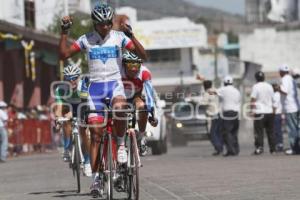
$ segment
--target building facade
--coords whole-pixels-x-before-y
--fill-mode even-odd
[[[149,67],[153,74],[153,83],[159,92],[173,91],[179,84],[187,85],[200,84],[195,78],[195,71],[198,69],[195,63],[199,63],[197,54],[199,54],[199,48],[208,48],[207,41],[207,28],[201,24],[196,24],[187,18],[178,18],[176,17],[164,18],[156,20],[150,20],[138,21],[136,15],[136,9],[128,7],[124,7],[116,10],[117,14],[123,15],[127,15],[129,19],[128,24],[129,22],[132,26],[136,36],[143,45],[148,54],[148,59],[145,65]]]
[[[278,30],[275,28],[262,28],[256,29],[253,33],[247,34],[242,34],[239,36],[240,46],[240,59],[246,61],[250,61],[262,65],[262,70],[268,73],[274,73],[278,72],[278,67],[283,64],[288,64],[292,68],[296,68],[300,69],[299,59],[300,55],[300,46],[298,45],[300,41],[300,30]]]
[[[275,22],[279,22],[281,23],[295,21],[299,20],[299,6],[300,8],[299,0],[245,0],[245,11],[246,21],[249,23],[260,23]]]

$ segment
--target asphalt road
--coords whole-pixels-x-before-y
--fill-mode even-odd
[[[262,200],[299,200],[300,196],[300,156],[286,156],[281,154],[273,155],[266,153],[260,156],[251,156],[252,148],[250,144],[241,144],[241,155],[237,157],[230,157],[226,158],[221,156],[216,157],[210,156],[213,150],[208,141],[190,143],[188,147],[176,148],[169,148],[168,154],[161,156],[149,156],[142,159],[143,165],[141,172],[141,200],[174,200]],[[0,164],[0,200],[47,200],[54,199],[71,200],[92,199],[89,195],[90,178],[83,178],[83,191],[79,194],[75,193],[76,186],[76,182],[66,164],[62,162],[60,155],[57,151],[53,153],[32,155],[19,157],[10,159],[7,163]]]

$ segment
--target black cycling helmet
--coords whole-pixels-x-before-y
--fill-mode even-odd
[[[112,7],[105,3],[102,3],[95,6],[91,13],[91,17],[94,23],[101,23],[112,22],[112,21],[114,14],[114,9]]]
[[[261,71],[259,71],[255,73],[255,78],[257,82],[261,82],[265,80],[265,76],[263,72]]]
[[[125,51],[122,56],[122,61],[125,62],[131,62],[142,63],[142,59],[140,58],[135,54],[129,51]]]

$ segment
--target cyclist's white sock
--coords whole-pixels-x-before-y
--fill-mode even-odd
[[[117,140],[118,147],[119,146],[124,146],[125,144],[125,138],[124,140],[125,136],[119,137],[118,135]]]
[[[137,137],[139,140],[145,136],[146,135],[146,131],[142,132],[139,132]]]
[[[92,173],[92,178],[94,182],[96,178],[99,177],[99,173],[97,171],[96,173]]]

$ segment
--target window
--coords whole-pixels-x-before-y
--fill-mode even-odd
[[[35,8],[34,1],[30,0],[26,0],[25,3],[25,25],[26,27],[35,28]]]
[[[151,50],[147,51],[147,53],[149,57],[149,62],[163,62],[176,61],[180,61],[181,59],[180,49],[164,49],[162,50]]]

